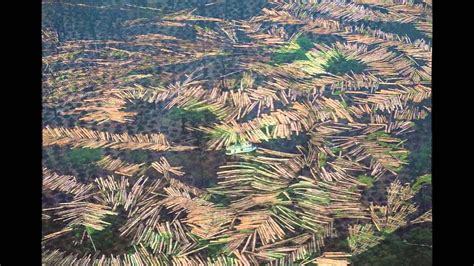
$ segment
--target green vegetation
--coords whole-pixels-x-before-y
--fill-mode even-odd
[[[412,229],[404,235],[399,235],[395,233],[389,234],[384,241],[365,252],[351,258],[352,263],[355,265],[367,266],[378,265],[418,265],[416,266],[432,265],[432,233],[431,228],[422,228],[418,227]]]
[[[426,174],[428,175],[424,175],[417,178],[415,182],[412,186],[412,188],[416,191],[420,190],[423,185],[431,185],[431,174]]]
[[[318,163],[320,167],[324,167],[326,165],[327,161],[327,154],[323,152],[319,152],[318,155]]]
[[[273,4],[259,0],[262,4],[255,13],[255,0],[250,8],[241,1],[228,1],[224,4],[188,3],[201,1],[160,1],[88,5],[73,3],[45,3],[47,23],[42,28],[42,39],[54,45],[43,46],[43,151],[43,261],[45,265],[108,264],[136,264],[143,258],[150,265],[315,265],[316,258],[328,251],[346,253],[339,258],[353,256],[353,265],[429,265],[431,261],[431,177],[430,173],[431,145],[429,119],[419,119],[431,111],[431,40],[401,40],[405,34],[387,36],[378,31],[395,27],[410,37],[415,29],[431,36],[431,4],[423,2],[422,12],[409,12],[417,6],[376,5],[354,0],[310,5],[308,1],[292,1],[291,5]],[[107,167],[96,163],[106,155],[120,159]],[[399,23],[408,11],[412,20]],[[137,170],[127,164],[144,164]],[[73,30],[81,25],[91,31]],[[73,223],[72,231],[62,235]],[[148,9],[146,17],[139,14]]]
[[[390,155],[399,160],[403,163],[407,163],[409,154],[409,151],[405,150],[401,150],[403,151],[392,151],[388,152]],[[400,173],[404,167],[404,165],[403,164],[398,167],[391,168],[391,170],[396,171],[394,172]]]
[[[74,166],[78,166],[89,165],[101,159],[103,155],[103,151],[101,149],[79,148],[75,148],[70,150],[69,150],[64,157],[65,161],[70,163]]]
[[[302,50],[307,51],[308,51],[314,47],[314,44],[312,40],[307,37],[301,36],[296,39],[296,43],[300,46]]]
[[[349,106],[348,106],[347,102],[343,101],[341,101],[341,105],[347,110],[349,110]]]
[[[132,163],[141,163],[145,162],[148,158],[148,152],[143,150],[133,150],[126,153],[126,160],[130,161]]]
[[[393,151],[389,152],[389,154],[403,162],[406,162],[408,160],[409,152],[410,151]]]
[[[384,151],[384,153],[393,157],[401,162],[401,165],[397,167],[386,167],[393,171],[399,173],[404,167],[408,162],[410,153],[408,150],[400,149],[400,142],[395,144],[390,141],[384,140],[383,138],[393,138],[388,134],[382,131],[377,131],[379,132],[374,132],[367,135],[367,140],[376,141],[377,144],[381,146],[390,149]]]
[[[274,259],[280,259],[285,257],[286,255],[286,253],[278,252],[277,252],[270,251],[266,252],[266,255],[271,258]]]
[[[86,231],[91,237],[95,232],[99,232],[97,230],[91,227],[87,226],[85,226]]]
[[[172,238],[172,234],[168,232],[160,232],[156,233],[156,234],[158,238],[158,239],[163,240],[168,240]]]
[[[432,150],[431,143],[429,142],[423,142],[419,148],[412,151],[410,158],[411,165],[413,166],[416,175],[417,174],[425,174],[431,172],[431,160]],[[431,136],[430,139],[431,141]]]
[[[213,30],[207,26],[202,27],[198,25],[195,25],[193,26],[194,30],[198,31],[202,31],[209,32]]]
[[[285,190],[279,193],[278,192],[277,199],[278,199],[282,201],[287,201],[292,198],[295,198],[296,196],[295,192],[293,188],[286,188]],[[287,193],[284,193],[285,192]]]
[[[280,48],[276,50],[272,56],[272,62],[277,65],[282,64],[289,63],[300,60],[309,60],[305,53],[315,46],[309,38],[301,36],[289,44]]]
[[[206,247],[205,251],[208,257],[215,258],[219,256],[219,254],[225,253],[224,252],[226,245],[226,241],[221,242],[213,241],[206,239],[204,239],[198,236],[191,233],[190,236],[196,240],[197,244],[197,248]]]
[[[338,147],[334,147],[330,149],[332,153],[337,154],[342,151],[342,148]]]
[[[206,249],[207,252],[211,258],[215,258],[219,256],[219,254],[224,253],[224,251],[226,244],[222,243],[211,243],[213,242],[209,243]]]
[[[202,110],[188,110],[184,108],[172,107],[174,108],[170,109],[169,115],[172,120],[177,120],[181,121],[181,128],[182,132],[185,132],[186,130],[185,126],[188,121],[193,125],[196,125],[198,122],[203,121],[209,120],[214,116],[210,111],[206,109]]]
[[[370,140],[375,140],[380,137],[390,137],[390,135],[382,131],[375,131],[377,132],[373,132],[367,135],[367,139]]]
[[[361,175],[357,177],[357,180],[362,183],[366,184],[368,188],[372,188],[374,185],[374,181],[373,177],[368,176],[364,175]]]
[[[328,193],[324,192],[323,192],[317,195],[307,196],[307,197],[315,202],[317,202],[323,205],[329,205],[331,201],[330,199],[330,195]]]
[[[181,120],[183,125],[188,121],[194,124],[201,121],[207,121],[212,119],[216,116],[209,110],[210,109],[205,107],[183,108],[174,107],[169,111],[170,118],[178,120]]]
[[[118,229],[120,227],[124,224],[125,220],[121,217],[116,215],[107,215],[103,220],[111,224],[106,226],[103,230],[97,230],[91,227],[85,226],[74,226],[73,229],[74,235],[77,240],[81,239],[85,230],[87,234],[91,237],[96,249],[99,250],[104,251],[108,250],[112,248],[116,248],[121,244],[123,244],[118,242],[125,242],[121,238]],[[86,235],[85,243],[89,243],[92,248],[92,244]]]
[[[126,254],[130,255],[135,253],[136,252],[136,248],[135,245],[130,245],[127,249]]]
[[[431,115],[422,120],[415,121],[415,131],[419,133],[415,135],[409,141],[409,148],[411,152],[408,159],[410,163],[408,167],[411,178],[431,173],[432,161],[431,162],[432,150],[431,120]]]
[[[368,66],[364,63],[354,59],[350,59],[337,52],[335,56],[331,56],[323,66],[325,71],[336,75],[353,73],[355,74],[359,74],[365,71]]]
[[[213,193],[209,195],[209,196],[206,200],[211,202],[215,204],[217,206],[228,206],[231,202],[229,198],[224,194],[219,194]]]
[[[73,61],[82,53],[79,51],[75,51],[77,52],[71,52],[66,54],[66,56],[65,56],[67,60]]]
[[[307,56],[304,54],[307,52],[297,49],[299,50],[297,50],[293,52],[289,52],[275,53],[272,57],[272,62],[276,64],[280,64],[289,63],[299,60],[308,60]]]
[[[55,78],[57,79],[54,80],[58,81],[62,81],[67,79],[67,76],[66,75],[62,75]]]
[[[110,53],[110,57],[111,57],[115,59],[127,59],[129,57],[128,53],[127,53],[123,51],[115,50],[111,52]]]

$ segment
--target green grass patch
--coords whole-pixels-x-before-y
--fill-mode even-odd
[[[284,46],[278,49],[271,55],[272,63],[277,65],[281,64],[290,63],[301,60],[309,60],[305,53],[315,46],[309,37],[300,36],[295,40]]]
[[[374,181],[373,177],[362,175],[361,175],[357,177],[357,180],[362,183],[366,184],[368,188],[372,188],[374,185]]]
[[[275,53],[272,56],[272,62],[275,64],[281,64],[290,63],[299,60],[308,60],[308,58],[303,50],[297,50],[293,52]]]
[[[401,150],[403,151],[395,151],[389,152],[390,155],[398,159],[403,162],[406,162],[408,160],[409,152],[410,151],[405,151]]]

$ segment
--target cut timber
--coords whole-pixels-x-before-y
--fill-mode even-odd
[[[322,256],[318,257],[315,262],[319,266],[345,266],[350,265],[348,258],[352,255],[342,252],[324,252]]]
[[[136,164],[131,164],[121,161],[123,160],[118,159],[114,159],[109,155],[107,155],[101,160],[97,162],[97,165],[102,168],[106,170],[111,171],[115,173],[120,175],[129,176],[129,177],[134,175],[141,170],[145,169],[145,167],[141,167],[146,163]]]
[[[172,146],[168,141],[165,135],[160,133],[146,134],[137,134],[129,135],[128,133],[118,134],[91,130],[86,128],[77,127],[73,128],[53,128],[48,126],[43,129],[43,146],[56,145],[72,145],[73,147],[96,148],[107,148],[123,150],[127,149],[132,150],[140,149],[158,151],[183,151],[196,148],[192,146]]]

